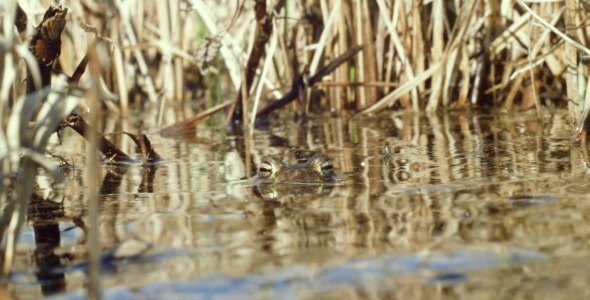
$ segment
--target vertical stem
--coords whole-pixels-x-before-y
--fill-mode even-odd
[[[364,38],[363,43],[363,53],[359,54],[363,56],[364,62],[362,66],[363,70],[364,82],[374,82],[378,81],[377,74],[377,67],[376,56],[375,41],[374,39],[375,35],[372,18],[368,1],[362,1],[362,14],[364,21],[362,24],[362,29]],[[377,88],[373,87],[365,87],[365,101],[363,109],[366,107],[375,103],[377,99]]]
[[[96,130],[89,130],[86,137],[90,144],[87,148],[87,165],[86,174],[88,185],[87,189],[89,218],[89,236],[87,241],[87,245],[89,253],[89,274],[87,290],[88,295],[88,299],[101,299],[100,268],[100,255],[101,249],[99,235],[99,217],[98,192],[99,180],[97,175],[98,165],[98,146],[99,138]],[[99,80],[100,68],[95,48],[89,48],[91,79],[92,77],[92,86],[88,93],[91,114],[89,114],[90,119],[89,121],[92,127],[97,128],[100,113],[99,100]]]
[[[567,98],[573,101],[569,101],[568,107],[570,115],[570,120],[571,124],[576,124],[579,112],[576,104],[580,101],[578,94],[577,62],[578,58],[577,51],[574,45],[570,43],[565,43],[565,57],[567,60],[566,76]],[[577,0],[565,0],[566,7],[565,20],[566,34],[571,37],[575,37],[576,26]]]
[[[420,3],[416,1],[413,1],[411,10],[412,18],[412,65],[417,75],[425,71],[425,43],[424,37],[422,33],[422,18],[420,8]],[[425,89],[425,84],[421,83],[419,86],[419,90],[422,91]],[[414,110],[418,110],[418,107],[413,107]]]
[[[363,26],[362,9],[361,0],[355,0],[354,2],[355,6],[354,10],[355,14],[354,16],[355,20],[356,37],[359,45],[364,44],[363,35]],[[365,78],[364,73],[364,53],[359,53],[358,60],[356,70],[356,81],[363,82]],[[358,89],[356,104],[357,108],[364,108],[366,105],[365,93],[365,89],[361,84]]]
[[[444,50],[444,26],[443,1],[439,0],[434,0],[432,10],[432,19],[433,23],[432,36],[432,45],[433,43],[431,54],[433,63],[438,63],[443,61]],[[427,111],[432,112],[436,110],[439,106],[440,98],[444,93],[442,93],[445,70],[445,68],[441,68],[433,77],[432,82],[433,82],[432,91],[427,106]]]

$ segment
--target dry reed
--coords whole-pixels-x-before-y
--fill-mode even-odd
[[[391,107],[431,112],[442,109],[460,108],[478,105],[491,105],[507,110],[535,106],[540,117],[544,101],[553,101],[559,106],[566,106],[569,99],[583,107],[578,79],[587,77],[587,68],[578,68],[578,61],[590,52],[586,46],[587,32],[583,21],[587,13],[577,2],[567,1],[563,4],[552,1],[433,2],[351,0],[334,2],[318,0],[304,1],[272,1],[268,4],[283,3],[284,7],[275,13],[268,6],[267,13],[276,15],[273,33],[265,46],[268,50],[263,60],[257,67],[255,87],[245,91],[252,102],[247,102],[247,114],[251,116],[265,102],[280,98],[292,84],[293,74],[313,73],[341,53],[357,44],[363,45],[363,51],[348,63],[343,65],[317,85],[325,91],[326,101],[314,96],[303,101],[316,101],[324,105],[296,104],[305,107],[313,107],[312,115],[327,111],[337,114],[373,113]],[[186,1],[169,0],[161,2],[148,1],[127,2],[89,5],[87,1],[73,2],[70,9],[72,20],[85,20],[80,24],[71,21],[66,30],[63,54],[59,62],[67,75],[86,51],[79,51],[86,47],[77,37],[89,36],[87,28],[94,28],[98,36],[111,41],[111,67],[103,69],[101,75],[106,88],[118,97],[110,108],[118,107],[125,116],[131,104],[154,103],[160,107],[162,124],[176,123],[198,112],[184,111],[175,116],[168,113],[180,100],[203,103],[195,107],[205,109],[226,100],[202,101],[196,91],[206,86],[225,91],[221,97],[226,98],[241,93],[242,77],[248,56],[253,51],[256,26],[253,3],[242,1],[231,2],[194,0]],[[568,96],[554,99],[552,90],[566,86]],[[212,72],[221,77],[216,82],[205,82],[206,74]],[[571,105],[572,122],[578,120],[577,106]],[[222,63],[215,65],[217,55]],[[29,7],[27,11],[31,15],[34,11]],[[558,27],[565,22],[566,28]]]

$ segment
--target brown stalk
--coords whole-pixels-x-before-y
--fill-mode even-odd
[[[82,75],[84,74],[89,61],[88,52],[80,62],[75,70],[73,75],[68,79],[68,82],[73,83],[78,83]]]
[[[108,140],[101,134],[96,131],[86,122],[82,116],[76,114],[72,114],[64,120],[64,125],[70,127],[89,141],[88,134],[95,135],[98,139],[99,149],[107,158],[113,162],[127,162],[132,161],[131,157],[121,150],[114,144]],[[90,51],[96,46],[96,42],[89,50],[77,67],[73,75],[69,78],[68,82],[73,83],[77,83],[85,72],[87,65],[88,67]]]
[[[257,69],[263,56],[264,56],[266,51],[265,47],[269,40],[272,33],[273,25],[273,14],[267,14],[266,0],[255,0],[255,13],[257,22],[254,45],[248,59],[245,71],[245,79],[242,84],[245,85],[245,91],[250,91],[254,78]],[[248,106],[243,102],[247,101],[247,97],[243,97],[243,93],[238,93],[232,113],[231,122],[235,124],[245,123],[244,116],[244,107]],[[274,12],[278,12],[284,4],[284,0],[281,0],[275,7]]]
[[[391,82],[351,82],[347,81],[343,82],[333,81],[331,82],[323,81],[315,84],[316,87],[356,87],[360,86],[371,87],[397,87],[398,85],[397,83]]]
[[[144,164],[152,164],[161,161],[162,157],[158,154],[152,146],[150,141],[148,137],[144,134],[135,134],[127,132],[121,132],[124,134],[128,135],[133,141],[142,155]]]
[[[258,118],[266,116],[272,112],[284,106],[294,100],[297,99],[303,88],[307,87],[304,83],[301,74],[295,77],[293,84],[292,89],[281,98],[270,103],[256,113],[256,118]],[[362,46],[358,45],[348,50],[333,60],[326,66],[322,68],[315,74],[308,79],[308,86],[312,86],[321,81],[323,77],[329,74],[341,65],[346,62],[356,54],[362,50]]]
[[[201,121],[208,117],[212,114],[235,103],[235,100],[229,100],[206,110],[190,118],[176,123],[172,125],[161,130],[161,134],[164,136],[172,136],[178,134],[179,132],[194,129],[195,125]]]
[[[75,130],[79,134],[88,140],[89,135],[93,134],[97,136],[99,140],[98,145],[100,151],[110,160],[114,162],[127,162],[132,161],[131,157],[130,157],[111,142],[105,138],[93,128],[80,116],[76,114],[72,114],[65,119],[65,124]]]
[[[41,87],[35,87],[34,81],[29,71],[28,73],[27,84],[27,93],[35,91],[39,88],[51,85],[51,72],[54,61],[60,56],[61,39],[60,37],[66,22],[67,8],[60,6],[56,7],[50,6],[46,12],[41,22],[37,28],[37,32],[30,42],[29,50],[32,52],[39,66],[41,77]]]
[[[61,34],[65,26],[67,12],[67,8],[50,6],[45,14],[43,19],[39,26],[36,34],[31,41],[29,49],[34,55],[41,71],[41,82],[43,87],[51,85],[51,73],[53,62],[60,56]],[[115,162],[130,161],[130,157],[101,135],[97,133],[96,134],[100,139],[100,151]],[[87,139],[87,133],[93,130],[84,120],[81,116],[73,114],[66,118],[65,125],[70,127]],[[88,63],[88,53],[77,68],[76,71],[69,81],[76,82],[80,79]],[[30,72],[28,72],[27,81],[27,93],[35,91],[34,81]]]

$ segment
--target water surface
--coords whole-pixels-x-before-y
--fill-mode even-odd
[[[476,114],[462,113],[429,116],[406,113],[388,113],[368,118],[320,118],[301,123],[286,121],[255,131],[254,136],[228,134],[223,126],[201,124],[194,135],[171,138],[159,136],[159,129],[144,126],[157,123],[145,117],[143,122],[105,123],[104,132],[123,130],[146,133],[165,160],[151,169],[138,164],[122,168],[103,164],[98,172],[101,179],[100,230],[103,254],[103,286],[109,298],[159,296],[186,298],[386,298],[419,299],[476,297],[482,299],[570,296],[577,298],[587,295],[590,220],[590,185],[586,174],[588,159],[586,144],[573,144],[566,111],[556,111],[539,121],[529,112],[512,115],[481,112]],[[14,271],[6,288],[7,292],[24,299],[51,295],[68,298],[82,298],[86,277],[87,195],[85,191],[85,141],[67,131],[61,145],[55,142],[51,150],[75,162],[64,183],[55,184],[42,175],[39,200],[33,203],[26,229],[21,235]],[[315,184],[296,188],[283,186],[261,191],[249,181],[262,155],[275,154],[291,161],[294,149],[306,149],[330,155],[344,179],[334,184]],[[131,148],[128,138],[112,136],[115,143]]]

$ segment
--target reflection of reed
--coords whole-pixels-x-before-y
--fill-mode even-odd
[[[449,251],[469,246],[489,247],[496,244],[533,248],[555,256],[584,255],[587,248],[585,220],[590,211],[585,203],[567,197],[587,198],[584,179],[567,180],[576,164],[571,161],[569,143],[560,139],[567,130],[564,116],[557,115],[549,122],[539,122],[498,115],[474,117],[466,114],[442,117],[404,114],[363,120],[333,120],[319,123],[312,120],[294,127],[280,127],[273,130],[271,138],[266,135],[246,142],[240,137],[235,137],[235,143],[248,143],[248,147],[235,145],[178,144],[162,150],[163,157],[181,157],[175,160],[164,161],[152,174],[135,165],[119,175],[117,181],[101,199],[101,239],[106,250],[130,240],[138,240],[148,244],[195,251],[190,256],[171,259],[168,265],[151,270],[145,281],[180,278],[194,278],[213,273],[246,274],[298,264],[330,264],[350,257],[379,256],[385,253],[421,253],[425,251]],[[277,200],[265,200],[252,194],[252,183],[236,181],[250,175],[243,158],[252,155],[254,163],[263,154],[278,154],[293,161],[292,149],[307,149],[329,154],[344,179],[327,189],[280,189]],[[385,296],[392,293],[400,297],[440,295],[438,290],[400,279],[395,292],[374,292]],[[80,212],[80,192],[70,188],[67,192],[63,218],[77,218],[76,224],[83,226],[85,212]],[[119,284],[135,272],[146,273],[141,267],[118,270]],[[84,184],[82,175],[73,173],[69,184]],[[99,177],[113,183],[105,170],[99,168]],[[70,241],[58,251],[76,248],[76,241]],[[200,137],[213,139],[214,132],[200,132]],[[450,287],[448,292],[462,294],[461,287]],[[519,269],[505,272],[519,279]],[[81,242],[85,230],[79,230]],[[251,149],[247,156],[241,152]],[[361,291],[362,296],[372,291]]]
[[[401,236],[400,232],[412,232],[404,236],[414,238],[425,236],[423,240],[413,239],[419,247],[427,247],[445,242],[445,247],[450,247],[449,242],[460,236],[462,243],[501,242],[511,242],[517,235],[518,224],[522,222],[514,219],[514,214],[520,212],[537,214],[546,213],[544,206],[548,204],[543,195],[559,185],[560,180],[553,175],[569,170],[569,143],[552,143],[545,139],[559,139],[568,130],[566,122],[553,122],[546,126],[536,121],[518,120],[502,121],[503,117],[478,118],[469,123],[467,118],[460,116],[454,120],[447,118],[430,117],[427,123],[433,129],[420,132],[418,138],[393,136],[387,139],[387,145],[397,145],[394,152],[387,156],[395,161],[383,169],[391,173],[403,170],[408,172],[409,178],[402,180],[393,176],[385,176],[390,183],[384,182],[390,187],[386,193],[387,201],[382,207],[394,208],[400,213],[410,208],[411,215],[424,223],[422,227],[413,227],[411,231],[398,230],[390,236]],[[532,195],[534,205],[525,209],[514,206],[512,195]],[[524,239],[520,236],[515,242],[526,244],[528,234]],[[412,164],[423,168],[408,168]],[[407,227],[411,222],[400,222]],[[435,244],[427,243],[434,238]],[[562,116],[557,116],[555,120],[561,120]],[[401,124],[411,128],[412,124]],[[541,176],[534,179],[527,176]],[[416,145],[411,141],[420,141]],[[391,191],[397,185],[397,191]],[[399,203],[406,203],[401,208]],[[535,209],[538,204],[541,208]]]

